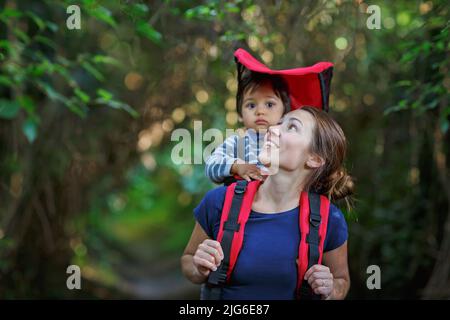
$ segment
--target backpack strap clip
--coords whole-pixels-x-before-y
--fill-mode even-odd
[[[320,226],[321,220],[320,215],[316,216],[317,215],[310,215],[310,217],[309,221],[312,226],[316,228]]]
[[[247,186],[247,181],[245,180],[238,180],[235,187],[234,192],[236,194],[244,194],[246,190]]]

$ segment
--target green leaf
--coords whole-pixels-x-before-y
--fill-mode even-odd
[[[37,126],[36,122],[29,118],[24,122],[22,126],[22,130],[25,135],[30,143],[32,143],[35,141],[37,134]]]
[[[113,94],[109,92],[106,90],[100,88],[100,89],[97,90],[97,93],[100,98],[106,101],[108,101],[112,99],[113,98]]]
[[[141,21],[137,24],[136,28],[137,32],[141,35],[146,37],[153,42],[157,44],[161,42],[162,37],[161,33],[160,33],[150,26],[147,22],[143,21]]]
[[[118,25],[112,16],[111,11],[106,8],[102,6],[100,6],[98,7],[93,9],[89,11],[91,15],[113,27],[115,27]]]
[[[229,42],[243,40],[247,37],[246,36],[244,33],[234,33],[230,31],[226,31],[225,34],[220,37],[219,40],[225,42]]]
[[[185,13],[185,17],[190,20],[194,18],[208,20],[208,21],[214,19],[217,14],[217,10],[213,8],[214,4],[213,3],[211,7],[205,5],[201,5],[187,10]]]
[[[97,92],[99,98],[95,100],[95,103],[107,105],[108,106],[115,109],[120,109],[124,110],[129,113],[129,114],[135,118],[137,118],[139,115],[132,107],[127,104],[123,102],[119,101],[113,99],[113,94],[104,89],[98,89]]]
[[[0,118],[7,119],[12,119],[16,117],[20,108],[20,106],[18,102],[14,100],[14,101],[4,99],[0,99]]]
[[[48,84],[44,82],[40,81],[36,81],[39,86],[46,94],[50,99],[61,102],[65,104],[67,104],[69,100],[68,98],[58,92],[52,87]]]
[[[42,36],[43,35],[38,35],[34,37],[34,40],[37,42],[44,44],[53,49],[56,49],[57,46],[55,42],[50,39],[50,38]]]
[[[75,95],[84,103],[89,103],[90,99],[89,95],[85,93],[85,92],[78,88],[77,87],[74,91]]]
[[[57,64],[53,64],[53,67],[54,71],[61,75],[63,78],[67,80],[70,84],[74,82],[67,68],[61,65]]]
[[[402,80],[395,83],[396,88],[397,87],[408,87],[412,85],[412,81],[408,80]]]
[[[12,48],[11,47],[10,42],[7,40],[0,40],[0,48],[3,48],[8,51]]]
[[[406,100],[401,100],[398,105],[393,106],[388,108],[384,111],[384,114],[385,116],[391,113],[396,112],[407,109],[408,108]]]
[[[179,8],[173,7],[175,8],[170,8],[169,11],[171,14],[176,16],[180,15],[181,11]]]
[[[2,85],[8,87],[12,87],[14,85],[13,81],[11,81],[9,77],[3,76],[0,75],[0,86]]]
[[[231,3],[226,3],[225,6],[226,11],[228,11],[230,13],[239,13],[240,11],[240,9],[235,5],[237,4]]]
[[[104,79],[104,76],[91,64],[87,61],[83,61],[81,64],[83,68],[87,71],[98,80],[101,81],[105,80]]]
[[[449,123],[448,119],[444,118],[441,118],[440,121],[440,128],[443,133],[446,134],[449,128]]]
[[[20,96],[17,100],[21,107],[25,110],[26,110],[29,115],[33,115],[35,112],[35,105],[33,100],[28,96]]]
[[[441,131],[445,134],[446,134],[449,129],[450,123],[450,106],[447,106],[447,107],[443,109],[440,115],[440,119],[439,119]]]
[[[125,103],[119,101],[113,100],[105,101],[107,100],[98,99],[97,102],[101,104],[104,104],[112,108],[117,109],[121,109],[127,112],[132,116],[135,118],[136,118],[139,116],[138,112],[133,109],[132,107]]]
[[[30,39],[28,35],[21,30],[17,28],[15,28],[13,32],[23,43],[28,44],[30,41]]]
[[[45,73],[52,74],[54,71],[54,66],[49,60],[45,59],[40,63],[36,65],[30,65],[27,69],[28,73],[31,75],[35,77],[39,77],[41,76]]]
[[[76,114],[82,118],[85,118],[88,110],[86,106],[81,106],[73,99],[72,99],[65,104],[68,109],[72,112]]]
[[[41,31],[42,30],[46,27],[46,23],[38,16],[34,13],[30,11],[28,11],[27,10],[26,15],[29,16],[38,27]]]
[[[145,4],[134,4],[130,5],[128,3],[125,7],[126,12],[133,18],[144,18],[149,11],[149,9],[147,5]]]
[[[116,66],[120,66],[120,62],[116,59],[112,57],[108,56],[100,55],[95,55],[92,62],[100,64],[101,63],[106,64],[110,64]]]
[[[57,32],[59,29],[58,25],[52,22],[48,21],[46,21],[46,24],[47,28],[53,32]]]
[[[23,13],[15,9],[9,8],[4,8],[0,13],[0,20],[7,22],[8,19],[13,18],[18,18],[22,16],[23,14]]]

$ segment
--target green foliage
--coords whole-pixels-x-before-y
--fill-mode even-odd
[[[343,128],[349,143],[347,169],[356,180],[355,209],[349,213],[343,209],[349,224],[349,257],[352,282],[350,298],[418,298],[429,279],[445,232],[443,228],[448,201],[444,192],[442,171],[449,158],[448,142],[450,109],[448,103],[448,10],[444,1],[423,2],[398,1],[394,3],[375,1],[382,9],[382,29],[367,30],[363,3],[359,6],[353,1],[220,1],[108,1],[90,0],[57,2],[48,0],[42,2],[21,1],[12,6],[0,5],[0,218],[0,277],[8,298],[84,297],[99,298],[136,297],[122,288],[132,288],[128,281],[133,277],[137,283],[156,282],[163,276],[174,277],[173,285],[179,284],[179,266],[168,262],[178,260],[189,238],[194,222],[192,211],[213,184],[205,177],[203,165],[175,165],[172,160],[170,134],[175,128],[186,128],[193,136],[193,120],[202,120],[203,129],[216,128],[223,130],[241,125],[233,122],[236,72],[232,54],[235,48],[243,46],[274,69],[310,65],[320,61],[335,62],[331,93],[331,114]],[[59,274],[71,262],[85,269],[83,297],[59,288],[66,274]],[[378,264],[382,271],[382,291],[370,293],[365,286],[367,265]],[[80,5],[82,18],[81,30],[67,30],[65,23],[68,4]],[[336,48],[336,39],[346,39],[347,48]]]
[[[444,134],[448,131],[449,123],[450,106],[448,103],[448,89],[444,85],[445,70],[448,68],[448,59],[445,59],[450,48],[449,39],[449,26],[448,24],[441,29],[437,29],[437,34],[432,35],[430,40],[420,41],[416,39],[408,40],[400,44],[405,53],[400,59],[400,63],[404,65],[413,67],[420,64],[425,64],[429,66],[429,73],[426,77],[417,78],[415,77],[398,81],[396,86],[402,89],[404,98],[400,100],[397,105],[390,107],[385,110],[385,115],[402,110],[410,109],[419,114],[435,109],[439,107],[439,115],[440,127]]]
[[[85,117],[92,106],[90,92],[83,90],[81,81],[75,79],[74,75],[82,68],[100,83],[105,81],[106,66],[120,66],[118,60],[113,57],[96,52],[92,53],[80,53],[73,57],[69,54],[63,55],[58,53],[63,51],[61,44],[57,44],[52,38],[56,38],[59,28],[50,17],[37,14],[30,10],[22,10],[10,8],[2,8],[0,19],[6,28],[4,34],[10,34],[8,40],[1,40],[0,45],[4,62],[0,68],[0,85],[7,89],[19,92],[31,86],[39,88],[42,93],[55,103],[65,107],[70,111],[81,117]],[[8,101],[2,100],[0,109],[2,118],[12,119],[20,115],[22,110],[30,114],[32,108],[34,112],[33,119],[23,120],[23,132],[30,142],[35,140],[38,134],[39,116],[42,110],[36,111],[32,106],[33,100],[38,99],[39,93],[33,92],[33,96],[27,95],[26,104],[21,97]],[[117,24],[110,10],[94,1],[84,1],[86,11],[89,15],[115,29],[117,28]],[[137,112],[128,104],[116,99],[104,99],[100,97],[93,102],[103,104],[112,108],[124,110],[134,117],[138,116]],[[136,23],[140,25],[136,32],[145,32],[148,37],[151,29],[145,28],[145,15],[141,15]],[[21,29],[20,24],[31,23],[36,29],[28,34]],[[63,14],[64,3],[59,3],[57,14]],[[153,40],[157,39],[157,33],[153,30]],[[139,5],[141,12],[146,12],[143,5]]]

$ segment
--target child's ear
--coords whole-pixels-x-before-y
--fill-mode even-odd
[[[318,168],[324,165],[325,163],[324,159],[318,155],[312,154],[310,156],[309,154],[307,161],[306,160],[306,165],[310,168]]]
[[[239,122],[243,122],[243,119],[241,115],[238,115],[238,118]]]

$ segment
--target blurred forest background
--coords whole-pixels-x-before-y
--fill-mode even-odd
[[[104,1],[95,0],[65,1],[0,0],[0,298],[144,298],[148,299],[199,298],[199,288],[182,277],[178,262],[194,225],[192,210],[212,185],[204,175],[204,165],[175,165],[170,158],[172,149],[171,132],[178,127],[193,130],[193,120],[201,120],[204,128],[239,128],[235,109],[236,73],[232,52],[242,46],[272,68],[280,69],[311,65],[319,61],[332,61],[335,65],[331,94],[331,113],[343,127],[349,142],[348,169],[356,180],[356,199],[354,212],[345,212],[349,227],[349,259],[352,283],[348,299],[450,298],[450,258],[449,87],[449,7],[447,1],[353,1],[206,0]],[[80,265],[82,273],[81,290],[68,290],[66,268],[72,264]],[[81,30],[69,30],[66,25],[68,6],[75,3],[81,7]],[[381,267],[381,290],[368,290],[366,268],[374,264]],[[368,4],[381,7],[381,29],[369,29],[366,24]]]

